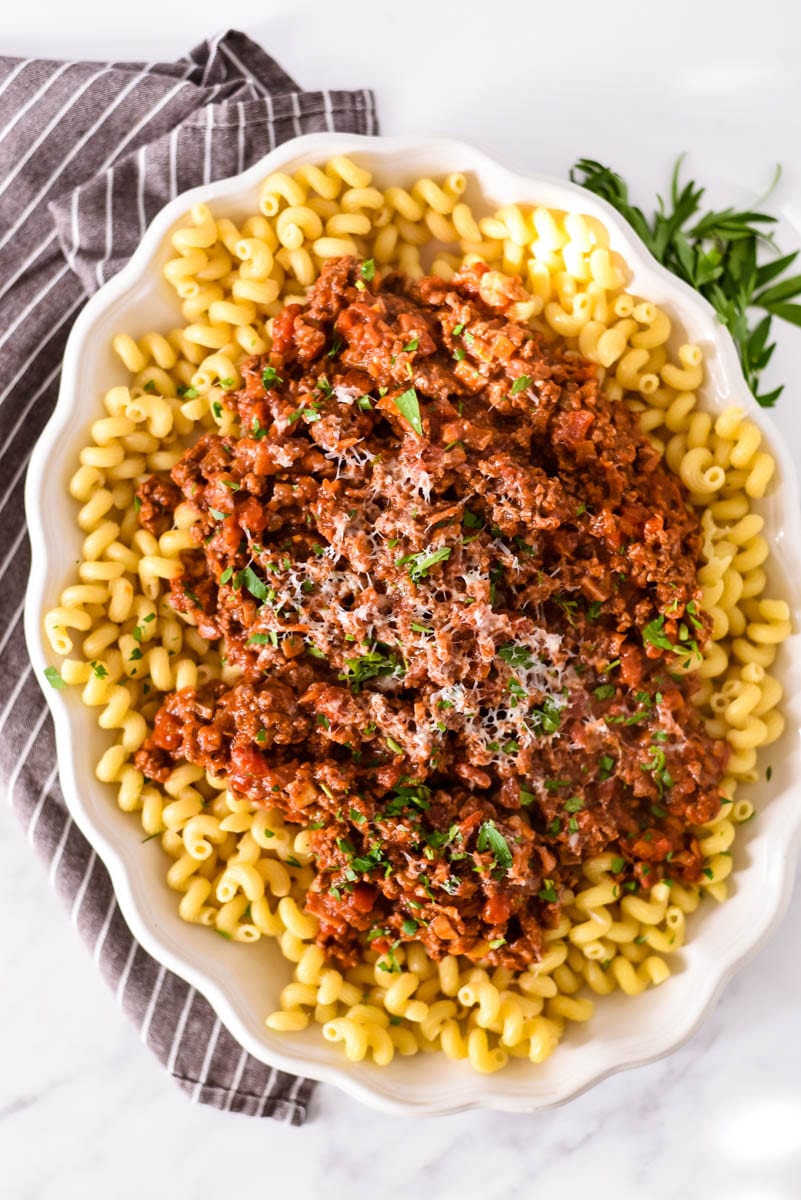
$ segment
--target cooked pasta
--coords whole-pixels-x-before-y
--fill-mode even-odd
[[[437,1049],[483,1073],[500,1070],[512,1056],[540,1064],[552,1054],[571,1023],[590,1019],[595,998],[619,990],[630,997],[664,981],[687,935],[687,919],[704,895],[725,898],[738,826],[753,817],[753,804],[735,791],[756,779],[757,751],[782,735],[781,684],[772,672],[779,647],[792,631],[788,605],[766,593],[764,522],[753,507],[768,491],[776,467],[757,426],[734,404],[714,417],[703,409],[704,361],[698,345],[675,342],[670,317],[646,299],[628,293],[629,271],[597,219],[510,203],[492,213],[470,207],[461,174],[383,187],[363,167],[340,155],[329,162],[271,175],[259,189],[259,210],[240,225],[198,203],[171,239],[175,254],[163,269],[184,319],[174,330],[116,335],[112,345],[130,379],[109,390],[69,485],[84,540],[78,573],[45,617],[44,628],[66,684],[77,687],[111,739],[97,766],[97,778],[115,789],[121,810],[138,814],[146,838],[159,838],[181,918],[240,943],[275,937],[294,969],[266,1026],[285,1035],[316,1023],[352,1062],[390,1063],[394,1057]],[[215,679],[235,681],[238,669],[222,660],[189,611],[178,614],[168,601],[170,581],[183,573],[182,553],[194,547],[192,506],[182,505],[159,538],[139,527],[134,488],[152,472],[168,471],[200,433],[232,433],[235,417],[221,398],[242,385],[242,360],[267,351],[284,305],[301,301],[327,261],[343,254],[418,276],[428,269],[448,280],[464,263],[487,262],[486,287],[504,288],[504,274],[518,275],[529,292],[514,316],[597,365],[607,398],[627,401],[701,516],[703,539],[697,583],[713,634],[698,660],[680,664],[700,679],[694,701],[710,732],[731,746],[720,814],[696,831],[705,866],[700,884],[658,883],[645,895],[621,890],[616,857],[606,852],[582,864],[586,883],[565,906],[538,960],[519,972],[451,955],[432,962],[419,940],[368,951],[357,967],[335,970],[315,941],[319,922],[304,906],[313,873],[309,833],[287,825],[280,810],[254,806],[226,782],[187,762],[156,786],[133,763],[165,694]]]

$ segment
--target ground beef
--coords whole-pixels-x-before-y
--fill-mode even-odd
[[[160,474],[154,474],[146,479],[138,488],[136,494],[138,518],[139,523],[145,530],[158,537],[171,527],[173,520],[173,511],[183,498],[181,491],[170,479]]]
[[[239,421],[239,436],[204,435],[175,466],[167,495],[153,479],[143,486],[140,519],[149,528],[175,505],[175,487],[197,509],[197,550],[184,554],[185,574],[172,583],[172,600],[242,673],[234,687],[216,683],[167,696],[138,760],[144,773],[160,779],[167,764],[187,759],[228,777],[237,792],[313,830],[316,875],[307,904],[320,920],[319,942],[334,961],[352,964],[367,944],[390,954],[397,941],[419,938],[435,959],[452,952],[519,969],[536,958],[587,858],[611,848],[621,889],[648,889],[657,879],[697,880],[703,857],[691,827],[716,815],[728,747],[707,735],[682,669],[709,637],[696,583],[700,541],[698,520],[626,405],[603,397],[595,366],[511,317],[523,294],[518,284],[477,264],[449,280],[408,278],[343,258],[327,263],[305,307],[290,305],[274,321],[272,352],[245,364],[243,388],[225,397]]]

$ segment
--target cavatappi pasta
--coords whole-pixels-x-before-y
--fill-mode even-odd
[[[45,618],[45,630],[66,684],[77,687],[110,738],[96,775],[115,789],[120,808],[139,815],[145,838],[160,838],[181,917],[240,943],[275,937],[294,971],[266,1025],[277,1032],[298,1031],[313,1022],[352,1059],[388,1064],[394,1056],[439,1050],[483,1073],[498,1070],[513,1056],[541,1063],[553,1052],[569,1023],[589,1020],[595,996],[638,993],[668,978],[670,957],[683,946],[686,920],[705,897],[726,898],[736,828],[754,814],[737,787],[757,780],[757,751],[780,737],[782,687],[771,671],[781,642],[791,632],[788,605],[765,594],[768,545],[752,503],[764,497],[776,468],[756,426],[734,405],[715,417],[698,401],[705,371],[699,346],[673,343],[670,317],[627,289],[628,272],[598,220],[579,214],[509,204],[488,215],[465,202],[467,180],[460,174],[384,188],[349,158],[338,158],[268,177],[260,189],[259,210],[238,226],[198,203],[172,239],[175,254],[163,271],[180,303],[183,320],[170,331],[116,336],[113,345],[130,379],[109,390],[69,486],[84,539],[77,576]],[[706,864],[701,885],[656,884],[645,897],[621,891],[609,853],[584,864],[585,885],[568,902],[539,962],[519,973],[449,957],[435,963],[415,941],[342,972],[329,966],[315,941],[316,919],[303,911],[311,874],[308,832],[285,824],[280,811],[255,808],[194,764],[179,765],[162,787],[149,782],[133,763],[164,693],[219,678],[230,684],[237,674],[166,600],[168,582],[182,571],[180,553],[191,546],[191,507],[179,505],[173,527],[157,538],[137,525],[135,485],[150,472],[168,470],[202,431],[230,432],[235,415],[220,402],[224,391],[239,386],[241,360],[269,349],[272,320],[288,302],[302,301],[326,259],[349,253],[417,276],[428,270],[449,280],[462,263],[483,259],[493,271],[520,275],[530,298],[514,314],[600,365],[608,397],[626,400],[701,514],[703,547],[698,579],[713,635],[696,670],[702,682],[694,698],[711,735],[727,739],[732,748],[719,816],[697,831]]]

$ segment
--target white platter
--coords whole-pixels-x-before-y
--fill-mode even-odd
[[[745,789],[759,812],[737,839],[731,899],[719,907],[709,901],[689,920],[688,942],[667,983],[632,1000],[618,993],[600,1001],[590,1023],[572,1027],[553,1057],[539,1067],[518,1059],[497,1075],[481,1076],[439,1054],[395,1059],[389,1067],[350,1063],[313,1028],[299,1034],[280,1034],[264,1028],[263,1016],[274,1008],[291,966],[267,940],[254,947],[231,943],[178,919],[176,894],[165,885],[165,858],[156,840],[143,845],[140,824],[117,809],[112,788],[95,780],[94,765],[109,741],[74,689],[56,692],[43,684],[54,719],[63,792],[73,817],[109,869],[124,918],[145,950],[204,994],[235,1038],[254,1056],[277,1067],[334,1084],[360,1100],[388,1111],[433,1114],[480,1107],[527,1112],[564,1102],[611,1073],[664,1055],[687,1039],[710,1010],[726,981],[776,926],[789,898],[801,836],[801,655],[797,633],[783,647],[774,672],[784,685],[787,729],[781,741],[764,752],[760,765],[772,764],[772,781]],[[26,637],[37,677],[55,660],[43,636],[42,617],[72,576],[82,540],[67,486],[104,391],[125,375],[110,349],[113,334],[171,328],[181,320],[174,295],[162,278],[167,238],[196,200],[207,202],[215,214],[239,219],[257,210],[258,183],[269,173],[347,153],[375,173],[379,186],[459,170],[470,177],[470,201],[534,203],[596,215],[609,229],[612,248],[620,252],[633,272],[629,289],[668,310],[679,334],[703,346],[709,371],[702,398],[710,413],[737,402],[758,422],[780,469],[767,500],[758,504],[772,550],[769,593],[789,600],[796,630],[801,626],[801,524],[798,488],[792,461],[774,425],[751,399],[730,338],[704,300],[658,265],[612,209],[586,191],[560,180],[518,176],[469,146],[455,141],[320,134],[286,143],[242,175],[187,192],[166,206],[151,224],[129,265],[90,300],[75,323],[66,349],[58,404],[32,455],[26,486],[26,506],[33,553],[26,608]]]

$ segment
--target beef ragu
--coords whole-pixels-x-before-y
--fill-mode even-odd
[[[304,308],[291,304],[275,319],[271,353],[246,363],[243,388],[225,397],[239,419],[240,436],[203,435],[165,479],[152,478],[140,489],[140,522],[158,533],[184,497],[197,509],[196,550],[184,554],[185,573],[172,583],[172,601],[242,674],[232,687],[217,681],[167,696],[136,762],[148,777],[162,781],[177,761],[189,760],[227,777],[234,791],[312,830],[316,874],[306,905],[320,921],[319,943],[339,964],[352,964],[367,945],[390,956],[396,943],[418,938],[435,959],[451,952],[518,969],[539,957],[543,935],[581,880],[584,860],[610,849],[621,892],[648,889],[657,879],[697,880],[703,861],[692,827],[716,815],[727,746],[709,737],[691,699],[694,683],[682,670],[709,636],[696,585],[699,523],[627,407],[602,396],[595,366],[514,318],[524,296],[517,283],[475,264],[451,279],[411,279],[344,258],[327,263]]]

